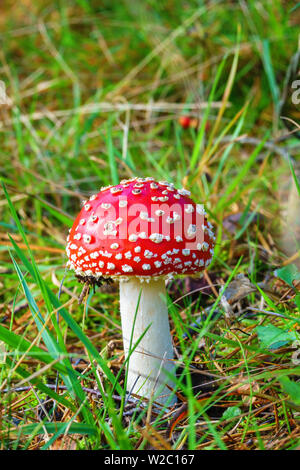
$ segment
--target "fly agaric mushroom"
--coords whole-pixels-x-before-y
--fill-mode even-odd
[[[176,398],[168,400],[173,383],[168,376],[175,371],[174,360],[166,300],[165,280],[175,275],[186,274],[191,275],[203,270],[210,264],[215,240],[211,225],[206,219],[203,205],[194,203],[190,196],[190,192],[184,189],[176,190],[174,186],[165,181],[157,182],[152,178],[135,178],[123,181],[118,185],[101,188],[100,192],[85,202],[70,231],[67,244],[68,266],[73,270],[80,281],[94,285],[99,284],[105,279],[120,280],[120,307],[124,348],[126,358],[131,353],[128,365],[127,390],[149,399],[153,392],[158,403],[174,403]]]
[[[189,117],[190,116],[183,115],[179,117],[178,121],[182,128],[186,129],[191,128],[195,129],[198,125],[198,119]]]

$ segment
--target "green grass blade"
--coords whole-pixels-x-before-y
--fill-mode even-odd
[[[71,424],[68,422],[61,423],[57,422],[56,423],[46,422],[41,422],[43,423],[25,425],[21,426],[21,430],[23,435],[32,435],[44,434],[44,427],[50,435],[51,434],[56,433],[56,438],[60,435],[65,433],[67,429],[67,434],[84,434],[90,436],[96,436],[98,431],[96,427],[92,425],[88,425],[83,423],[79,423],[73,422]]]
[[[219,82],[227,57],[225,56],[222,61],[219,65],[216,74],[211,91],[209,96],[208,103],[203,116],[200,127],[193,150],[190,162],[190,169],[194,169],[197,163],[202,145],[207,121],[211,108],[211,104],[214,98],[216,91],[217,86]]]
[[[48,396],[57,402],[71,410],[72,412],[76,412],[76,407],[68,400],[63,396],[58,394],[50,388],[37,378],[32,378],[28,381],[34,386],[41,392]],[[16,373],[24,379],[28,379],[31,375],[25,369],[20,366],[16,367]],[[8,356],[6,359],[7,364],[11,369],[13,366],[13,362]],[[13,389],[9,391],[13,394]]]
[[[112,137],[112,120],[110,119],[107,124],[106,131],[106,143],[108,155],[109,164],[111,173],[112,181],[113,184],[115,185],[119,184],[119,180],[117,164],[116,160],[115,155]]]
[[[244,188],[244,185],[242,184],[243,180],[253,165],[261,149],[263,148],[264,144],[268,138],[269,134],[267,134],[263,140],[258,144],[241,169],[238,174],[231,182],[227,187],[223,195],[219,200],[217,204],[217,211],[221,210],[227,205],[231,204],[232,200],[237,198],[241,192]],[[239,188],[235,194],[235,196],[230,199],[231,195],[236,188]]]

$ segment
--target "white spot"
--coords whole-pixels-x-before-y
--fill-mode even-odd
[[[212,230],[208,229],[207,232],[210,239],[213,239],[214,237],[214,232],[213,234]]]
[[[141,211],[140,214],[140,218],[143,220],[145,220],[149,222],[154,222],[154,219],[149,217],[147,212],[145,212]]]
[[[162,234],[156,233],[154,233],[150,235],[149,239],[155,243],[161,243],[163,240],[164,236]]]
[[[131,259],[132,255],[130,251],[129,251],[124,254],[125,258],[130,259]]]
[[[139,261],[140,263],[141,259],[139,256],[135,256],[134,259],[134,261],[138,263]]]
[[[114,222],[110,221],[104,224],[104,228],[103,233],[106,237],[106,235],[111,235],[115,236],[117,234],[117,230],[115,230],[115,226]]]
[[[77,234],[75,234],[74,237],[75,240],[80,240],[81,238],[81,234],[79,233]]]
[[[71,244],[70,247],[70,249],[75,250],[79,249],[78,248],[76,244]]]
[[[84,208],[86,211],[90,210],[91,206],[90,204],[86,204],[85,203]]]
[[[118,249],[119,248],[119,244],[118,243],[115,243],[111,244],[110,248],[113,249]]]
[[[115,255],[115,258],[119,260],[122,259],[122,255],[123,254],[119,253]]]
[[[183,196],[190,196],[191,194],[191,192],[183,188],[179,190],[178,189],[178,193]]]
[[[110,258],[112,255],[112,253],[111,253],[106,250],[103,252],[101,249],[100,252],[102,255],[102,256]]]
[[[123,271],[126,272],[132,272],[133,270],[133,268],[131,266],[127,265],[123,265],[122,268]]]
[[[165,212],[162,210],[156,210],[155,213],[157,216],[161,216],[164,215]]]
[[[80,225],[84,225],[86,221],[85,219],[81,219],[79,222]]]
[[[169,197],[167,196],[163,196],[165,197],[158,197],[158,200],[162,202],[164,202],[168,201]]]
[[[205,215],[205,210],[203,204],[197,204],[196,207],[196,211],[198,214]]]
[[[147,237],[146,233],[145,232],[141,232],[139,235],[139,238],[144,239],[148,238]]]
[[[109,186],[104,186],[100,188],[100,191],[105,191],[107,189],[111,188],[111,185],[107,185]]]
[[[126,207],[127,205],[127,200],[123,199],[120,199],[119,202],[119,207]]]
[[[112,263],[108,262],[107,265],[107,269],[111,270],[115,269],[115,265]]]
[[[176,236],[175,240],[176,238],[176,242],[182,242],[183,240],[181,236]]]
[[[110,208],[111,206],[111,204],[109,203],[101,203],[101,208],[105,209],[106,210]]]
[[[187,233],[188,237],[191,237],[195,236],[196,232],[196,225],[192,224],[190,224],[188,228]]]
[[[147,220],[148,218],[148,213],[143,211],[141,211],[140,214],[140,218],[143,220]]]
[[[86,243],[90,243],[91,241],[91,236],[86,234],[84,234],[83,237],[84,242]]]
[[[190,250],[188,249],[182,249],[182,254],[185,256],[189,256],[190,254]]]
[[[189,204],[185,205],[185,212],[188,213],[192,213],[194,212],[194,208],[192,204]]]
[[[129,235],[129,238],[128,238],[130,242],[136,242],[138,238],[139,237],[135,234],[133,234]]]
[[[141,248],[142,247],[138,246],[134,248],[134,250],[136,253],[140,253],[141,252]]]
[[[101,268],[105,267],[104,266],[104,262],[100,260],[98,263],[98,266]]]
[[[144,253],[144,257],[149,258],[149,259],[153,257],[154,255],[151,251],[147,250],[145,250]]]
[[[180,195],[178,194],[174,194],[174,198],[176,199],[180,199]]]
[[[114,194],[119,193],[123,191],[123,188],[121,187],[112,187],[110,190],[111,194]]]
[[[149,264],[143,264],[142,267],[143,270],[150,270],[151,269],[151,265]]]

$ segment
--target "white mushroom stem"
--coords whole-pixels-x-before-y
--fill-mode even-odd
[[[166,301],[165,279],[151,280],[147,283],[141,283],[137,277],[131,280],[120,282],[120,305],[124,348],[126,359],[129,353],[131,337],[131,350],[134,348],[127,365],[127,390],[149,399],[153,396],[156,401],[162,404],[166,403],[169,398],[171,392],[166,384],[173,388],[174,384],[164,371],[175,374],[175,369],[172,342],[170,331]],[[149,328],[135,349],[134,347],[149,325]],[[172,404],[176,402],[176,396],[167,403]],[[141,292],[140,302],[139,296]],[[138,304],[138,309],[135,317]]]

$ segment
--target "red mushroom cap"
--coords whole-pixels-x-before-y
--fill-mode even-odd
[[[186,129],[191,128],[197,128],[198,124],[198,119],[194,118],[184,115],[183,115],[179,117],[178,121],[182,128]]]
[[[185,129],[189,128],[190,126],[191,118],[187,116],[180,116],[178,120],[179,124]]]
[[[206,219],[203,205],[193,203],[188,190],[176,190],[173,185],[166,182],[157,182],[152,178],[135,178],[130,180],[122,181],[119,185],[102,188],[100,192],[85,202],[70,231],[67,244],[68,266],[81,277],[94,278],[104,277],[121,278],[132,276],[144,278],[177,274],[194,274],[210,264],[215,240],[211,225]]]

